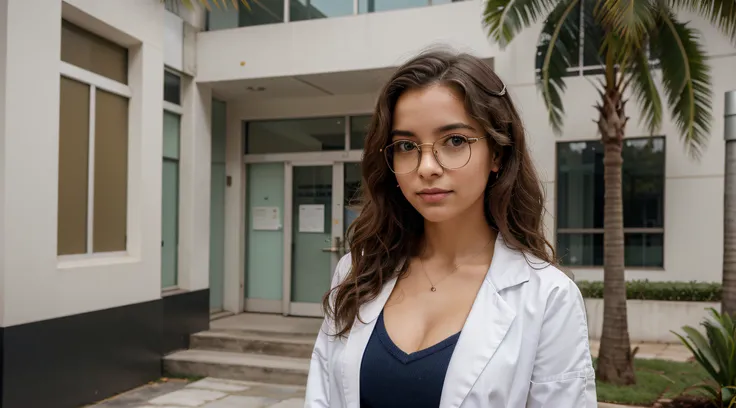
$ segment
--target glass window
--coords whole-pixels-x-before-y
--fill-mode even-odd
[[[241,27],[253,26],[266,24],[283,23],[284,21],[284,0],[260,0],[258,1],[249,2],[252,8],[243,7],[239,7],[238,16],[238,26]]]
[[[247,122],[246,127],[246,154],[282,153],[345,150],[345,117],[328,117],[326,118],[292,119]]]
[[[168,71],[164,71],[164,100],[177,105],[181,105],[181,80],[180,76]]]
[[[96,93],[95,132],[94,189],[93,252],[125,251],[126,247],[127,221],[128,131],[128,100],[123,97],[97,89]]]
[[[354,6],[353,0],[290,0],[290,21],[298,21],[352,15]]]
[[[371,122],[372,116],[368,115],[363,116],[357,116],[351,117],[350,130],[350,148],[353,150],[359,150],[364,148],[365,144],[365,140],[367,136],[368,130]]]
[[[91,33],[63,20],[61,32],[61,60],[68,63],[124,84],[128,82],[128,52],[126,48]]]
[[[164,120],[163,149],[163,156],[166,158],[179,159],[180,131],[180,116],[176,114],[166,111],[164,111],[164,115],[163,122]]]
[[[557,150],[557,230],[558,250],[565,264],[583,266],[601,266],[603,262],[603,226],[604,186],[603,145],[598,141],[559,143]],[[623,150],[622,187],[626,267],[663,267],[665,141],[663,137],[639,139],[626,139]]]
[[[88,177],[89,145],[90,86],[62,76],[60,87],[60,119],[59,142],[59,158],[57,251],[59,255],[86,253],[87,243]]]

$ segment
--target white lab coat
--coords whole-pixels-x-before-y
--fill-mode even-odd
[[[597,408],[595,381],[589,347],[586,315],[582,296],[575,283],[558,269],[533,260],[531,266],[520,252],[508,248],[499,234],[492,263],[475,299],[448,366],[441,397],[440,408]],[[324,321],[313,351],[307,385],[305,408],[360,408],[360,369],[363,352],[374,328],[378,316],[394,287],[396,279],[387,282],[377,298],[360,308],[361,322],[358,318],[346,339],[326,335],[334,332],[334,324],[329,318]],[[345,277],[352,264],[349,253],[338,262],[332,286]]]

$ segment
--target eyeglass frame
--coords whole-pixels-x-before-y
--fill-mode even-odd
[[[470,137],[462,135],[449,135],[430,143],[417,143],[413,141],[404,139],[395,141],[380,150],[383,154],[384,158],[389,169],[391,171],[395,174],[402,175],[411,173],[417,170],[421,164],[422,156],[422,146],[428,145],[432,146],[432,154],[436,162],[445,170],[456,170],[465,167],[470,161],[472,157],[472,145],[481,140],[490,138],[489,136],[475,137]],[[470,153],[467,161],[462,166],[456,167],[447,167],[441,162],[437,156],[436,150],[433,148],[436,143],[450,138],[453,137],[461,137],[466,139],[469,144]],[[394,171],[387,155],[387,148],[400,142],[408,142],[414,144],[417,148],[419,156],[417,162],[416,167],[409,171],[400,173]]]

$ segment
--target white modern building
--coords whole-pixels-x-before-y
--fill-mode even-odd
[[[261,0],[249,11],[188,10],[169,0],[70,0],[37,2],[0,0],[0,395],[0,407],[77,407],[160,377],[162,355],[188,346],[188,335],[208,328],[211,312],[257,312],[318,317],[320,296],[327,290],[334,265],[344,249],[345,229],[358,210],[349,201],[359,186],[363,138],[377,92],[397,65],[429,45],[449,45],[487,59],[506,83],[524,116],[537,166],[547,185],[549,236],[578,279],[602,278],[602,153],[594,125],[596,94],[590,80],[598,63],[585,54],[567,79],[565,130],[562,138],[553,135],[535,84],[535,56],[541,24],[525,31],[505,50],[488,40],[481,25],[482,0]],[[724,149],[723,130],[724,92],[736,88],[736,48],[705,21],[682,15],[701,31],[711,62],[714,94],[712,136],[700,163],[685,154],[674,123],[667,114],[660,134],[647,144],[634,100],[628,104],[629,124],[624,160],[624,185],[627,277],[631,279],[720,281],[722,258]]]

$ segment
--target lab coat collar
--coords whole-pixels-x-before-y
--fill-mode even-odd
[[[494,246],[494,256],[484,281],[480,288],[464,326],[448,368],[444,384],[440,408],[454,408],[460,405],[504,338],[517,313],[508,306],[498,292],[525,282],[529,280],[529,270],[523,255],[507,246],[499,233]],[[372,301],[366,303],[360,309],[359,319],[356,319],[348,337],[342,368],[345,390],[346,406],[350,408],[360,408],[360,370],[363,353],[375,325],[376,319],[385,305],[396,284],[396,278],[391,278],[384,286],[380,294]]]

